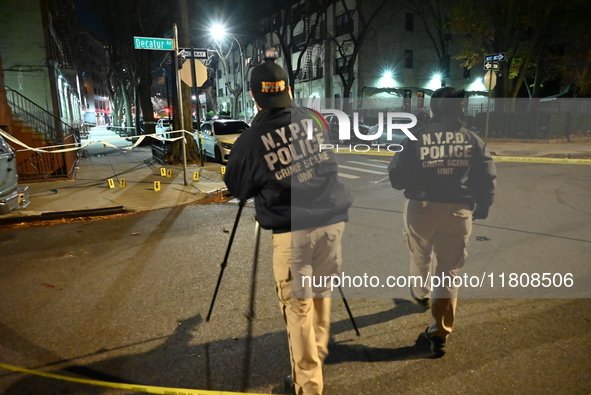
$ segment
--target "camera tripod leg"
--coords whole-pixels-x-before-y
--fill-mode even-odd
[[[250,297],[249,310],[246,314],[248,321],[248,326],[245,349],[245,353],[243,371],[243,378],[242,391],[246,392],[248,388],[249,384],[251,362],[252,348],[253,323],[255,316],[255,305],[256,283],[256,278],[257,272],[260,241],[260,224],[255,220],[255,246],[253,264],[251,288]]]
[[[206,322],[210,320],[213,309],[214,304],[219,290],[224,271],[228,263],[228,259],[235,235],[240,218],[242,210],[246,202],[244,201],[240,201],[238,210],[228,244],[223,261],[222,260],[220,273],[218,278],[214,293],[206,319]]]
[[[348,313],[352,324],[355,330],[357,336],[360,336],[360,332],[359,331],[354,318],[350,309],[347,301],[345,297],[341,287],[339,286],[338,288],[344,304]]]

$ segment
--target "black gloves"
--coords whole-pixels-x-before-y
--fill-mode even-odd
[[[486,219],[488,215],[489,209],[489,207],[487,207],[480,205],[476,205],[475,209],[474,209],[472,218],[473,220],[480,219]]]

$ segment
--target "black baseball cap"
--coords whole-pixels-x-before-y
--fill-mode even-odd
[[[257,66],[252,70],[251,75],[250,85],[253,97],[260,108],[264,109],[277,108],[287,108],[291,107],[291,99],[289,93],[288,76],[284,69],[272,61],[267,61],[262,64]]]

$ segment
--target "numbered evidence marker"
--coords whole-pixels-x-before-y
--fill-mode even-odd
[[[160,181],[154,181],[154,191],[158,192],[159,190],[160,192],[161,186]]]
[[[166,172],[166,168],[160,168],[160,175],[162,176],[166,176],[167,170]]]
[[[200,177],[200,173],[198,172],[194,172],[193,179],[193,180],[198,181],[199,181]]]
[[[220,169],[220,174],[225,174],[226,172],[226,166],[221,166]]]
[[[168,170],[167,171],[166,176],[167,178],[171,178],[173,174],[171,169],[170,169]]]
[[[108,180],[108,184],[110,189],[111,189],[115,188],[115,184],[113,179],[111,178],[109,179]]]
[[[119,185],[120,183],[120,188],[125,188],[126,186],[126,180],[124,179],[120,179]]]

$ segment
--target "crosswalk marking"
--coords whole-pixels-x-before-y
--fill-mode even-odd
[[[387,174],[389,173],[379,171],[364,169],[349,166],[339,165],[339,168],[353,170],[368,173],[375,174],[379,174],[384,175],[382,174]]]
[[[358,164],[366,166],[370,166],[380,168],[386,169],[387,167],[387,166],[375,164],[365,162],[355,161],[347,161],[347,163]]]
[[[359,176],[352,175],[345,173],[343,173],[339,172],[338,175],[340,177],[351,179],[357,179],[361,177]]]

